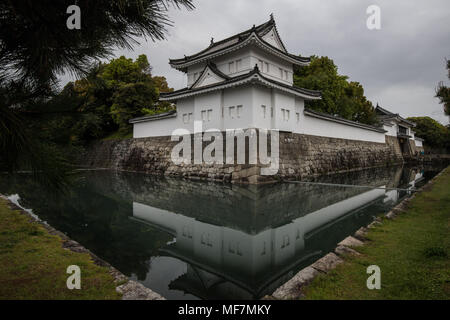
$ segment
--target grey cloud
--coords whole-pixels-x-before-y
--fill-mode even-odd
[[[166,76],[171,86],[179,88],[185,85],[184,75],[168,66],[168,58],[177,58],[194,53],[208,46],[211,37],[219,40],[257,24],[265,22],[269,17],[269,13],[274,13],[280,34],[290,53],[306,55],[326,55],[333,59],[338,66],[341,73],[349,76],[351,80],[362,83],[370,100],[407,116],[427,115],[447,124],[449,119],[443,115],[442,108],[437,99],[433,97],[435,88],[438,82],[446,79],[445,58],[450,58],[450,1],[446,0],[413,1],[407,0],[264,0],[257,1],[240,0],[195,0],[196,9],[190,12],[183,10],[170,10],[170,16],[175,25],[169,29],[167,40],[154,43],[141,40],[141,44],[132,52],[118,50],[115,54],[136,57],[142,53],[148,54],[155,74]],[[366,28],[366,8],[371,4],[379,5],[381,9],[382,29],[377,31],[371,31]]]

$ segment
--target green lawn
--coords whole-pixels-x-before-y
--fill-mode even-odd
[[[313,280],[311,284],[304,289],[305,299],[450,299],[450,260],[449,256],[450,238],[449,222],[450,214],[450,169],[448,168],[440,175],[431,186],[426,186],[424,191],[419,193],[410,203],[407,212],[399,215],[393,220],[384,220],[382,225],[370,230],[368,235],[369,241],[362,247],[355,248],[363,255],[356,257],[348,257],[345,262],[326,275],[321,275]],[[366,271],[368,265],[378,265],[381,270],[381,290],[369,290],[366,286],[366,281],[369,276]]]
[[[6,200],[0,198],[0,300],[9,299],[118,299],[122,298],[115,290],[116,285],[113,281],[113,277],[109,273],[107,268],[95,265],[88,254],[82,253],[76,253],[63,248],[61,238],[49,234],[43,226],[36,222],[32,222],[28,216],[17,211],[9,208]],[[66,280],[70,275],[65,272],[69,265],[78,265],[81,270],[81,290],[68,290],[66,284]]]

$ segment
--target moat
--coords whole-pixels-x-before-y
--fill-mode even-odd
[[[439,171],[421,168],[392,167],[366,170],[317,178],[310,182],[244,186],[240,185],[188,181],[179,179],[159,178],[143,174],[109,171],[83,171],[76,175],[68,192],[58,193],[47,191],[33,182],[25,175],[12,177],[5,175],[0,176],[0,193],[5,195],[84,246],[131,278],[138,281],[168,299],[257,299],[271,293],[300,270],[334,249],[337,243],[372,221],[376,216],[387,212],[402,199],[435,175]]]

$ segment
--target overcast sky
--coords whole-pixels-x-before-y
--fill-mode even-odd
[[[196,7],[193,11],[171,9],[169,15],[175,26],[168,28],[167,40],[156,42],[141,40],[141,44],[132,51],[117,50],[116,54],[134,58],[143,53],[147,55],[152,66],[154,75],[163,75],[168,79],[169,85],[177,89],[186,86],[185,74],[169,67],[168,58],[181,58],[184,54],[190,55],[208,46],[212,36],[217,41],[264,22],[269,19],[269,14],[273,13],[281,37],[288,51],[294,54],[327,56],[333,59],[339,69],[339,73],[349,76],[350,80],[362,83],[367,97],[374,103],[406,117],[428,115],[445,124],[449,122],[448,117],[443,114],[442,107],[434,96],[436,86],[440,80],[449,85],[445,67],[445,58],[450,59],[450,0],[382,0],[376,1],[352,0],[193,0]],[[367,18],[366,9],[371,4],[379,5],[381,12],[381,30],[368,30],[366,23]]]

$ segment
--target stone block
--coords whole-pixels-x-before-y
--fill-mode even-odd
[[[126,283],[116,288],[117,292],[122,294],[122,300],[166,300],[162,296],[152,291],[136,281],[131,280]]]
[[[311,267],[306,267],[297,273],[296,275],[283,285],[278,288],[272,295],[275,299],[295,299],[300,297],[302,287],[308,284],[319,272],[315,269]]]
[[[326,273],[333,269],[339,264],[343,262],[343,260],[333,253],[330,253],[318,260],[313,264],[312,263],[311,267],[319,271]]]
[[[361,254],[355,250],[350,248],[346,246],[339,246],[333,251],[339,256],[352,255],[357,256]]]
[[[368,231],[368,229],[364,227],[362,227],[356,231],[354,235],[354,237],[362,241],[364,241],[366,240],[366,236]]]
[[[338,243],[338,246],[355,247],[360,246],[364,244],[363,242],[351,236],[349,236],[345,238],[345,239]]]

